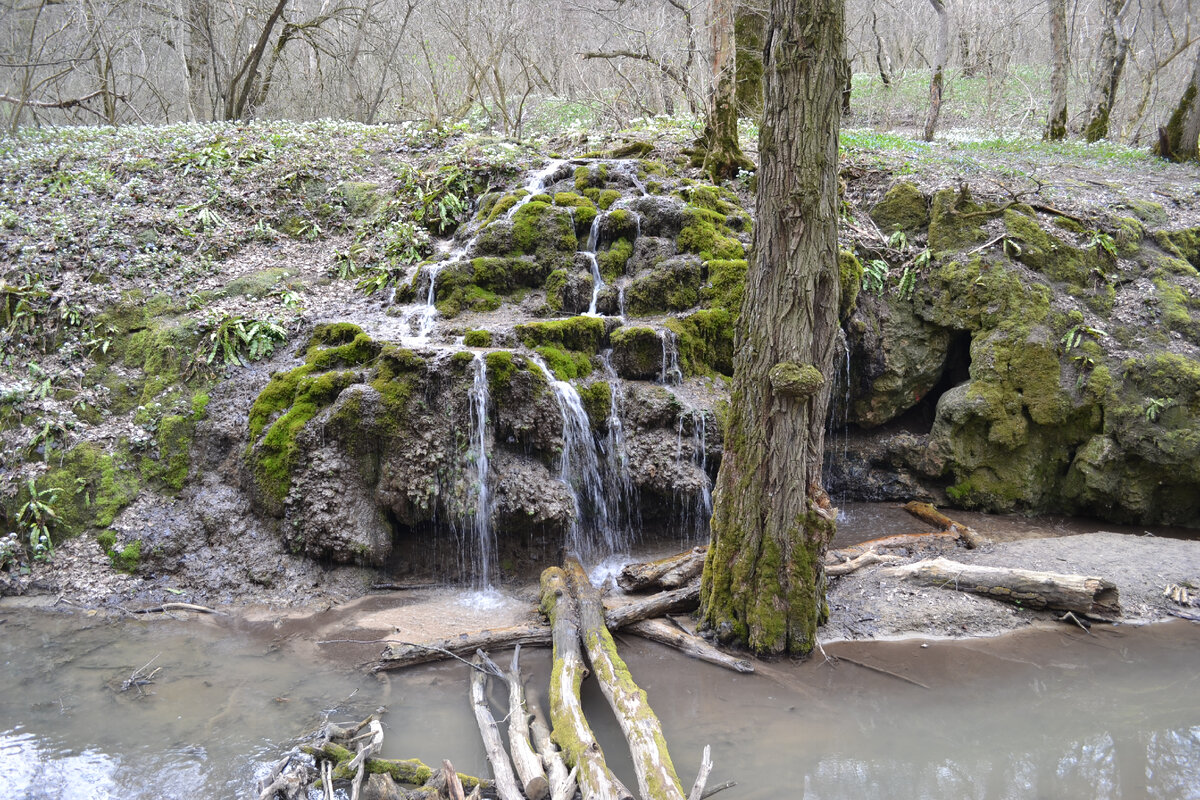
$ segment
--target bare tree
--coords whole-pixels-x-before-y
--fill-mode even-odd
[[[1200,47],[1198,47],[1194,66],[1189,80],[1185,86],[1180,99],[1165,128],[1160,130],[1160,139],[1157,151],[1160,156],[1176,161],[1197,160],[1200,136]]]
[[[1051,71],[1049,113],[1044,138],[1053,141],[1064,139],[1067,134],[1067,99],[1069,72],[1069,41],[1067,33],[1066,0],[1048,0],[1048,10],[1052,73]]]
[[[738,125],[736,80],[735,0],[709,0],[709,28],[712,44],[710,97],[707,113],[705,130],[699,144],[705,151],[703,167],[714,181],[735,177],[741,169],[753,169],[753,165],[742,152],[738,140]]]
[[[1137,24],[1136,20],[1126,29],[1124,17],[1133,6],[1133,0],[1101,0],[1100,34],[1097,42],[1083,127],[1084,138],[1090,143],[1108,137],[1110,118],[1120,81],[1126,62],[1132,36]]]
[[[949,14],[943,0],[929,0],[936,14],[938,23],[937,34],[930,86],[930,102],[924,129],[924,141],[933,141],[941,108],[944,83],[944,75],[948,56],[949,42]]]

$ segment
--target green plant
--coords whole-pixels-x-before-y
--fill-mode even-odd
[[[906,233],[900,229],[891,234],[888,240],[888,246],[902,252],[907,250],[908,246],[908,238]]]
[[[344,280],[357,277],[361,272],[360,261],[368,249],[366,245],[357,241],[350,244],[348,248],[344,250],[334,251],[334,264],[330,271],[331,276]]]
[[[19,563],[21,552],[21,547],[17,532],[9,532],[4,538],[0,538],[0,569],[4,569],[10,565],[14,565]]]
[[[889,268],[887,262],[881,259],[874,259],[864,263],[862,283],[863,290],[882,297]]]
[[[69,431],[68,427],[57,420],[42,420],[41,424],[30,441],[29,448],[31,452],[36,452],[39,446],[42,450],[42,461],[47,463],[56,443],[60,444],[65,441]]]
[[[913,293],[915,289],[916,271],[912,265],[905,265],[898,287],[898,293],[901,298],[906,300],[911,299]]]
[[[1090,249],[1098,247],[1114,257],[1118,256],[1118,250],[1116,242],[1112,236],[1106,233],[1096,230],[1091,230],[1087,232],[1088,241],[1084,248]]]
[[[285,341],[287,336],[286,331],[282,326],[272,320],[259,320],[239,315],[225,315],[219,319],[210,318],[207,324],[207,335],[200,354],[205,365],[211,366],[217,361],[226,366],[243,365],[269,356],[273,353],[277,343]]]
[[[1158,421],[1163,411],[1175,402],[1169,398],[1149,398],[1146,402],[1144,413],[1147,420],[1153,423]]]
[[[53,547],[51,532],[59,518],[54,506],[60,490],[56,488],[38,490],[32,477],[27,484],[29,499],[19,510],[17,516],[18,523],[28,538],[30,551],[36,561],[47,561],[53,556]]]
[[[302,313],[303,309],[301,304],[302,294],[285,286],[279,286],[272,292],[272,296],[278,297],[283,305],[290,310],[296,313]]]
[[[1059,342],[1063,345],[1063,351],[1070,351],[1080,344],[1085,336],[1091,336],[1098,339],[1109,335],[1103,330],[1081,324],[1078,324],[1071,327]]]

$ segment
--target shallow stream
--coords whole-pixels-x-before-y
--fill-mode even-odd
[[[757,675],[736,675],[631,637],[621,637],[630,667],[662,718],[680,776],[690,784],[704,744],[711,744],[716,765],[709,783],[737,780],[726,798],[1200,798],[1200,626],[1176,622],[1139,628],[1054,629],[970,642],[837,643],[825,649],[832,660],[765,664]],[[461,771],[483,772],[484,755],[465,695],[466,666],[456,663],[409,669],[381,681],[313,656],[271,626],[204,619],[107,621],[83,615],[55,615],[0,604],[0,796],[8,798],[250,798],[254,776],[326,715],[349,722],[386,705],[386,756],[419,757],[433,765],[448,757]],[[615,727],[594,686],[584,696],[610,761],[634,785]],[[534,648],[523,657],[532,689],[546,686],[549,651]],[[161,668],[150,685],[121,691],[123,681],[145,664]]]

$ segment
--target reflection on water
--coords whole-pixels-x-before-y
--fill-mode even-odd
[[[730,798],[1200,798],[1200,626],[1174,623],[1146,628],[1027,633],[981,642],[838,643],[826,651],[841,662],[768,663],[758,675],[735,675],[630,637],[622,637],[631,668],[662,718],[677,768],[689,785],[704,745],[711,744],[716,765],[710,782],[739,781]],[[267,633],[246,632],[211,622],[129,621],[114,624],[0,609],[0,664],[0,796],[7,798],[248,798],[254,774],[289,746],[291,738],[317,725],[327,711],[340,720],[356,719],[385,704],[386,756],[419,757],[431,764],[448,757],[462,771],[483,771],[483,751],[465,693],[467,667],[456,662],[392,674],[384,683],[306,660]],[[593,685],[584,694],[602,744],[624,779],[633,783],[617,730]],[[163,669],[145,697],[114,691],[131,672],[154,658]],[[549,652],[535,648],[521,659],[534,673],[528,685],[544,704]],[[928,689],[851,663],[851,658],[924,684]]]

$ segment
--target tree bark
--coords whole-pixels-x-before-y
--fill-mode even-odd
[[[1198,156],[1198,139],[1200,139],[1200,46],[1198,46],[1196,61],[1189,81],[1185,87],[1180,99],[1163,133],[1158,149],[1160,156],[1176,161],[1196,160]]]
[[[1066,0],[1048,0],[1052,74],[1051,72],[1049,110],[1044,139],[1051,141],[1063,140],[1067,133],[1067,100],[1069,57],[1069,40],[1067,30]]]
[[[506,674],[509,691],[509,723],[508,734],[513,764],[523,790],[528,800],[543,800],[549,793],[549,784],[541,758],[536,753],[530,742],[529,713],[526,705],[524,688],[519,668],[520,645],[514,649],[509,669]]]
[[[561,752],[553,743],[540,709],[536,704],[530,703],[529,707],[533,717],[530,727],[533,741],[541,757],[548,775],[551,800],[570,800],[575,796],[577,769],[568,770]]]
[[[1101,13],[1100,32],[1095,51],[1092,76],[1089,84],[1088,101],[1083,130],[1084,138],[1091,143],[1107,137],[1109,129],[1109,120],[1120,79],[1126,62],[1130,41],[1130,35],[1119,30],[1121,17],[1131,0],[1101,0]]]
[[[735,177],[739,171],[753,166],[741,151],[738,139],[738,118],[736,76],[735,0],[709,0],[709,24],[712,46],[712,77],[711,94],[705,130],[702,139],[705,154],[703,169],[714,182]]]
[[[887,574],[928,585],[979,594],[1028,608],[1068,611],[1104,619],[1120,618],[1119,592],[1114,584],[1102,578],[963,564],[942,558],[937,558],[899,567],[885,568]]]
[[[754,119],[760,118],[763,110],[763,51],[766,21],[761,9],[747,2],[738,2],[735,14],[736,70],[736,103],[738,116]]]
[[[943,0],[929,0],[937,16],[937,34],[930,86],[930,103],[923,135],[925,141],[933,141],[940,113],[944,84],[944,73],[948,57],[949,41],[949,14]]]
[[[669,613],[689,612],[695,609],[699,603],[700,589],[700,581],[694,581],[686,586],[638,599],[632,602],[607,607],[605,611],[605,620],[610,630],[620,629],[639,620],[662,616]]]
[[[605,623],[600,593],[590,582],[586,573],[578,561],[571,557],[567,562],[566,571],[571,592],[578,603],[581,635],[588,658],[601,689],[611,708],[630,748],[640,796],[644,800],[685,800],[685,795],[669,754],[660,721],[649,704],[646,694],[633,680],[625,663],[617,653],[615,642]]]
[[[585,671],[580,648],[580,632],[576,605],[568,590],[566,573],[555,567],[544,571],[541,578],[541,608],[550,619],[553,630],[554,663],[549,690],[551,720],[553,728],[552,738],[561,749],[564,761],[577,770],[577,779],[583,800],[632,800],[632,795],[608,768],[602,750],[584,716],[580,698],[580,688]]]
[[[834,516],[819,484],[829,386],[821,376],[830,372],[838,328],[839,278],[837,257],[838,149],[841,92],[845,82],[843,0],[772,0],[765,56],[765,106],[759,141],[760,156],[752,262],[736,332],[735,370],[724,457],[718,477],[711,540],[701,588],[701,622],[724,642],[741,641],[758,653],[807,653],[814,647],[817,627],[827,616],[822,555],[834,529]]]

